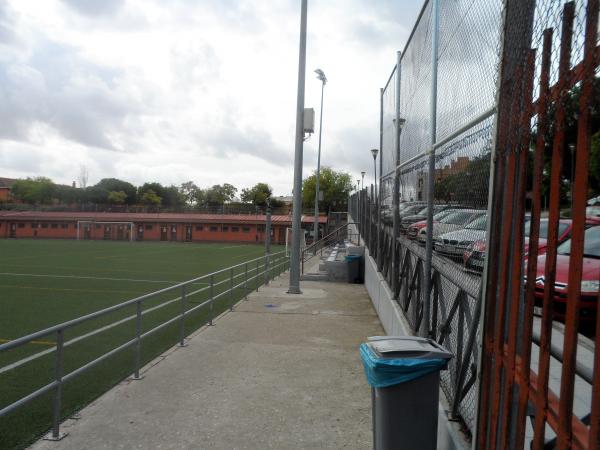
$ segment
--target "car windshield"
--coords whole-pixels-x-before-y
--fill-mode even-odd
[[[450,210],[445,210],[443,211],[438,213],[433,216],[433,219],[437,221],[439,221],[445,217],[452,213],[452,211]]]
[[[440,221],[442,223],[458,225],[463,225],[473,217],[473,211],[457,211],[451,214],[450,214],[444,218]]]
[[[540,223],[539,237],[543,239],[547,239],[548,232],[548,228],[549,220],[541,220]],[[569,223],[559,222],[558,235],[559,237],[562,236],[569,226]],[[528,237],[530,236],[530,220],[525,225],[525,236]]]
[[[422,209],[415,214],[417,215],[426,215],[427,213],[428,208],[426,207]]]
[[[487,222],[487,217],[488,216],[484,215],[482,216],[477,218],[468,224],[465,228],[465,229],[476,230],[486,230]]]
[[[417,214],[423,207],[423,205],[412,205],[402,210],[402,213],[405,215]]]
[[[596,226],[589,228],[585,231],[584,240],[584,257],[600,259],[600,226]],[[571,249],[571,239],[569,239],[566,241],[557,248],[557,253],[561,255],[570,255]]]

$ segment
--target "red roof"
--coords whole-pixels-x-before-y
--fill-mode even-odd
[[[193,222],[216,223],[263,223],[267,220],[265,215],[241,215],[185,213],[123,213],[101,212],[48,212],[26,211],[0,211],[0,220],[4,221],[11,220],[28,220],[43,221],[47,220],[70,221],[102,221],[161,222]],[[291,225],[292,221],[292,215],[272,215],[272,223]],[[302,223],[313,223],[314,216],[302,216]],[[319,223],[327,223],[327,216],[319,216]]]

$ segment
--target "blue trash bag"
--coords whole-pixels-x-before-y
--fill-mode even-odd
[[[382,359],[377,356],[366,343],[360,344],[360,353],[367,379],[371,387],[378,388],[384,388],[404,383],[442,369],[447,365],[447,359],[439,358],[430,359],[422,358],[410,358]]]

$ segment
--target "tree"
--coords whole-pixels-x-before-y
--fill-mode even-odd
[[[272,189],[268,184],[264,183],[258,183],[251,188],[246,188],[242,189],[241,194],[241,200],[247,203],[251,203],[256,206],[264,207],[267,203],[267,200],[271,197],[272,193]]]
[[[198,199],[198,193],[200,189],[193,181],[187,181],[189,182],[182,183],[179,188],[179,192],[182,197],[184,201],[187,205],[194,206]]]
[[[124,204],[126,199],[127,199],[127,194],[123,191],[112,191],[108,193],[107,199],[109,203],[119,205]]]
[[[352,180],[350,174],[343,172],[338,172],[328,167],[322,167],[320,171],[320,185],[319,189],[323,194],[323,200],[319,200],[319,210],[323,211],[336,210],[334,209],[342,210],[346,209],[347,200],[349,195],[353,188]],[[312,175],[303,180],[302,193],[302,200],[305,207],[314,207],[315,194],[316,190],[316,170]]]
[[[89,173],[88,169],[84,164],[80,165],[80,169],[78,178],[79,182],[79,187],[85,189],[87,186],[88,181],[89,177]]]
[[[35,178],[30,178],[17,180],[11,187],[11,193],[16,199],[29,204],[50,204],[55,197],[56,191],[56,186],[51,179],[44,177],[37,177]]]
[[[91,190],[93,201],[94,203],[105,204],[115,203],[109,199],[109,192],[124,192],[125,196],[124,203],[133,204],[136,202],[136,196],[137,190],[135,186],[128,182],[114,178],[104,178],[97,183]]]
[[[141,198],[141,202],[146,205],[151,206],[159,206],[161,205],[162,201],[161,197],[156,194],[153,190],[149,189],[142,194]]]
[[[222,184],[224,185],[214,185],[210,188],[206,190],[205,195],[205,204],[209,206],[219,206],[225,203],[233,200],[238,189],[232,185],[227,183]]]

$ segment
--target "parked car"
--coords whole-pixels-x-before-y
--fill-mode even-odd
[[[600,204],[594,204],[596,205],[588,206],[586,209],[586,216],[590,217],[600,217]]]
[[[474,242],[478,240],[485,239],[487,223],[487,215],[481,215],[469,223],[462,229],[445,233],[434,239],[434,250],[439,253],[452,258],[461,259],[466,249]]]
[[[406,235],[410,239],[417,239],[420,231],[427,226],[427,220],[422,220],[412,224],[408,227]],[[434,223],[437,222],[448,215],[456,210],[451,209],[447,209],[434,215],[433,218]]]
[[[596,225],[588,228],[585,232],[584,239],[583,266],[581,286],[580,321],[584,324],[590,324],[595,321],[598,307],[598,293],[600,289],[600,226]],[[556,275],[553,296],[553,312],[555,319],[564,320],[566,313],[568,290],[568,283],[571,247],[571,239],[568,239],[557,247]],[[538,256],[535,294],[537,303],[540,304],[543,298],[545,283],[545,270],[546,254]]]
[[[424,208],[425,204],[424,202],[404,202],[399,204],[399,214],[401,218],[405,215],[411,215],[416,213],[420,211]],[[391,209],[386,210],[386,215],[382,214],[382,222],[387,225],[393,225],[393,208],[389,208]]]
[[[465,269],[479,271],[483,270],[483,263],[487,247],[485,237],[480,240],[476,241],[466,249],[463,255],[463,260]],[[538,255],[545,254],[547,246],[548,219],[544,218],[540,220],[540,226],[538,246]],[[560,219],[558,231],[558,244],[562,243],[570,236],[572,224],[571,219]],[[529,242],[530,228],[529,221],[525,221],[525,229],[524,252],[527,253],[529,248]],[[600,224],[600,218],[587,217],[586,222],[587,226],[591,226]]]
[[[457,209],[438,221],[434,222],[432,233],[433,239],[445,233],[461,229],[467,224],[479,217],[486,214],[486,210],[468,209]],[[424,245],[426,241],[429,230],[425,227],[420,230],[418,236],[418,242]]]
[[[405,215],[401,218],[400,227],[400,233],[406,233],[410,225],[419,221],[426,220],[427,216],[428,208],[426,207],[420,211],[416,214],[412,215]],[[442,205],[433,205],[433,216],[449,208],[449,206],[444,204]]]

